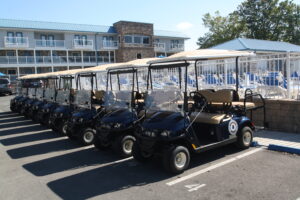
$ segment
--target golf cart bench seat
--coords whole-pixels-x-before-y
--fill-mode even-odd
[[[212,113],[207,113],[203,112],[201,113],[196,112],[192,113],[190,118],[191,118],[192,122],[194,119],[196,123],[215,124],[213,125],[220,124],[223,119],[225,118],[226,114]]]
[[[246,102],[244,105],[244,102],[240,101],[241,102],[236,101],[238,102],[231,102],[232,107],[233,106],[244,107],[244,106],[248,109],[250,109],[256,107],[255,103],[251,102]],[[211,105],[214,106],[219,107],[223,106],[223,103],[216,102],[212,102]]]
[[[201,90],[197,92],[204,97],[206,97],[205,98],[210,106],[217,108],[221,108],[225,106],[242,107],[246,109],[251,109],[256,107],[255,103],[251,102],[236,101],[232,101],[234,100],[234,92],[231,90],[225,90],[227,89],[223,90],[214,91],[208,90]]]
[[[99,91],[94,91],[94,95],[95,99],[99,100],[103,100],[105,95],[105,91],[101,90]]]

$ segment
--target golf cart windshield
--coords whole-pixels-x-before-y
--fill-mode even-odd
[[[145,101],[145,105],[147,110],[164,111],[173,111],[178,112],[182,111],[184,102],[185,80],[186,68],[183,66],[174,67],[173,68],[171,64],[169,68],[165,67],[159,68],[150,68],[150,82],[152,90],[149,90],[146,96]],[[188,73],[188,77],[192,78],[192,74]],[[191,87],[190,85],[186,87]]]
[[[69,102],[70,98],[69,100],[70,94],[70,90],[68,89],[64,90],[59,90],[57,91],[56,102],[60,104],[65,105],[69,104],[70,100]]]
[[[31,98],[35,98],[35,94],[36,88],[29,88],[28,91],[28,97]]]
[[[44,91],[43,88],[37,88],[36,93],[36,99],[41,100],[43,99],[43,95]]]
[[[22,88],[21,90],[22,96],[26,97],[28,93],[27,94],[28,89],[26,88]]]
[[[105,97],[105,106],[109,107],[122,108],[130,108],[132,104],[133,96],[133,91],[137,91],[140,89],[137,83],[137,79],[138,74],[136,69],[131,68],[129,69],[117,71],[113,71],[109,72],[109,83]],[[142,80],[142,77],[138,77],[139,78]]]
[[[45,100],[52,102],[55,101],[55,89],[53,88],[46,88],[45,91]]]
[[[91,91],[89,90],[79,90],[77,91],[76,92],[75,98],[74,100],[74,104],[81,107],[87,107],[87,108],[91,106]]]

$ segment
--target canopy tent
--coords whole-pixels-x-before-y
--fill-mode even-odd
[[[0,76],[6,76],[6,74],[0,72]]]

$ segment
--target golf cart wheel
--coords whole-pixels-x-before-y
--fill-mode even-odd
[[[95,138],[94,143],[95,148],[101,150],[105,150],[109,148],[110,147],[110,143],[108,143],[101,141],[99,138]]]
[[[142,151],[138,143],[136,142],[134,142],[132,149],[132,154],[134,158],[135,159],[140,162],[145,162],[152,158],[153,154]]]
[[[66,136],[68,131],[68,122],[66,122],[62,121],[64,122],[60,123],[58,130],[61,135]]]
[[[117,137],[114,141],[112,145],[113,145],[113,150],[122,157],[124,157],[124,158],[132,156],[132,148],[135,141],[136,140],[135,137],[134,137],[130,135],[124,135]]]
[[[84,128],[86,129],[83,129],[80,135],[80,140],[83,145],[89,145],[93,144],[96,136],[96,131],[94,129],[88,128]]]
[[[240,148],[242,149],[246,149],[249,148],[252,142],[253,138],[253,132],[251,128],[247,126],[243,128],[242,127],[241,131],[239,131],[236,145]]]
[[[163,165],[166,171],[169,172],[176,174],[182,173],[184,170],[188,168],[190,161],[190,155],[189,151],[186,147],[182,146],[172,146],[164,151],[163,154]]]

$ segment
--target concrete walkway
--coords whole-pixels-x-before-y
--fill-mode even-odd
[[[300,133],[289,133],[279,132],[264,130],[260,130],[256,132],[254,136],[254,141],[257,141],[259,145],[265,146],[268,147],[271,143],[271,145],[275,145],[299,149],[300,152]]]

